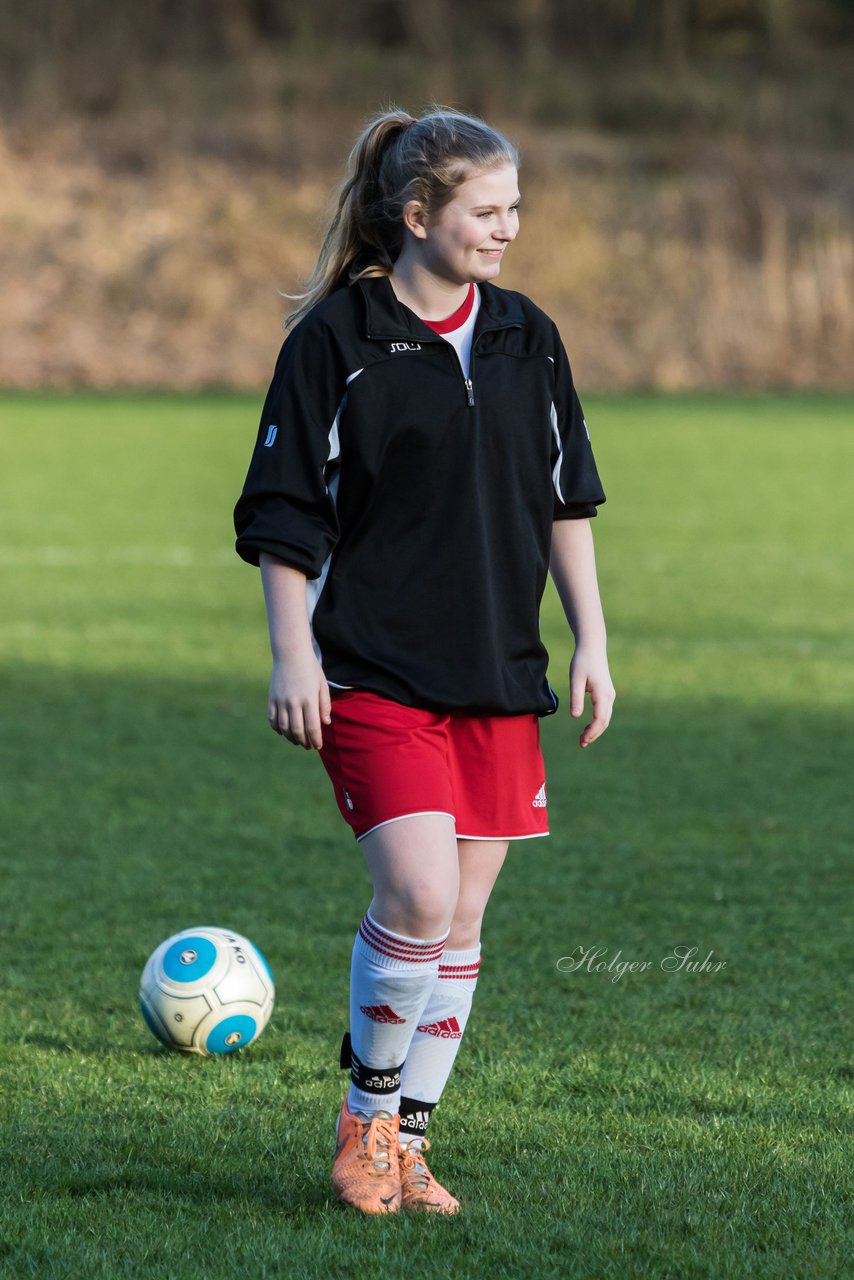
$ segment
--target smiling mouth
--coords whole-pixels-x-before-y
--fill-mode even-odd
[[[478,251],[488,256],[495,257],[499,257],[503,255],[504,248],[496,250],[491,250],[479,249]]]

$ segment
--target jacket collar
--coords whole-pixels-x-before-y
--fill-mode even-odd
[[[419,341],[438,341],[440,337],[406,306],[399,302],[386,276],[358,280],[355,286],[360,290],[365,302],[365,332],[368,339]],[[522,326],[526,323],[524,313],[517,297],[487,282],[479,284],[481,303],[476,323],[475,335],[490,330]]]

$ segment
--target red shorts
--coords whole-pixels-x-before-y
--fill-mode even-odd
[[[443,813],[455,819],[458,839],[516,840],[548,834],[544,765],[539,740],[539,720],[534,714],[515,716],[483,716],[429,711],[408,707],[367,691],[333,691],[331,725],[324,726],[321,758],[334,788],[340,811],[359,840],[383,824],[414,814]]]

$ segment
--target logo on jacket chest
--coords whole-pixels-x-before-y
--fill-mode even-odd
[[[422,348],[420,343],[395,342],[390,344],[390,351],[394,353],[410,351],[420,351]]]

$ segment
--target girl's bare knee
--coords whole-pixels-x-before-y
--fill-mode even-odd
[[[450,931],[446,945],[452,950],[467,950],[476,946],[480,940],[482,927],[483,913],[476,913],[455,911],[450,926]]]
[[[452,820],[444,815],[418,815],[408,820],[391,823],[362,841],[362,847],[374,883],[374,898],[371,910],[377,921],[393,932],[416,938],[435,938],[446,934],[454,913],[459,893],[459,864]]]
[[[456,886],[431,883],[413,883],[409,882],[378,892],[375,896],[371,911],[385,927],[409,937],[420,938],[434,938],[445,934],[449,928],[454,911],[456,896]]]

